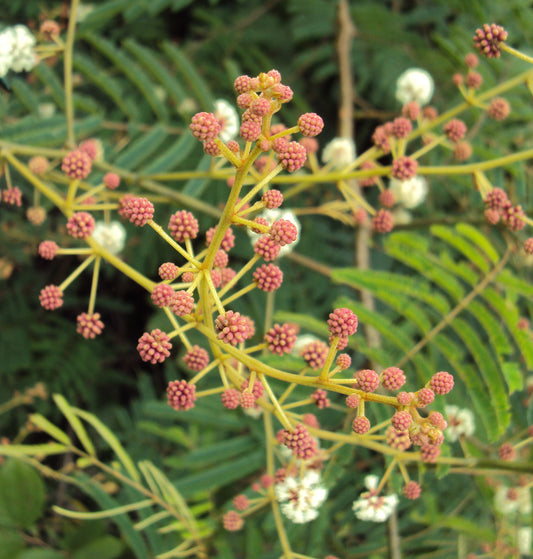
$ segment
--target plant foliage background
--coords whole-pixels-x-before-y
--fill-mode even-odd
[[[432,177],[427,203],[416,210],[413,222],[384,237],[372,237],[370,270],[355,268],[353,228],[323,215],[301,215],[303,234],[296,252],[331,269],[330,277],[289,258],[283,264],[285,283],[276,300],[277,320],[295,322],[308,332],[326,336],[325,318],[334,306],[346,306],[381,333],[381,348],[370,347],[360,335],[350,348],[357,368],[372,361],[384,367],[400,362],[419,343],[422,347],[408,363],[412,378],[423,384],[435,370],[453,370],[457,384],[452,404],[474,409],[479,445],[469,445],[469,452],[483,458],[486,446],[531,426],[532,407],[525,398],[525,380],[533,365],[531,331],[516,328],[520,317],[531,318],[531,262],[509,248],[503,234],[484,225],[482,202],[469,177]],[[45,263],[35,254],[39,242],[62,225],[62,215],[52,210],[42,227],[31,226],[21,211],[0,208],[0,256],[14,264],[14,272],[0,283],[0,403],[42,381],[50,394],[60,392],[75,409],[87,410],[110,428],[133,463],[150,462],[138,479],[152,480],[162,495],[169,481],[189,502],[198,530],[209,538],[211,557],[279,557],[274,520],[261,513],[248,519],[245,530],[233,535],[220,528],[220,512],[264,470],[263,427],[240,415],[224,414],[218,399],[202,399],[194,409],[178,415],[161,400],[168,381],[182,375],[180,354],[160,367],[142,364],[131,342],[161,321],[146,292],[111,268],[103,268],[99,289],[99,311],[107,317],[104,335],[88,342],[76,333],[73,324],[91,283],[84,279],[70,290],[60,313],[48,313],[38,305],[39,289],[66,276],[68,263]],[[208,168],[210,160],[187,130],[192,113],[210,109],[216,98],[232,99],[234,77],[277,68],[296,94],[282,115],[285,122],[295,122],[299,114],[312,109],[326,121],[321,146],[337,134],[339,80],[335,46],[337,2],[325,0],[248,1],[108,0],[82,5],[73,60],[76,140],[97,136],[103,143],[106,163],[131,171],[128,183],[151,190],[146,174]],[[418,66],[431,72],[437,85],[433,103],[441,111],[461,99],[450,77],[462,68],[474,29],[487,20],[504,24],[516,48],[532,52],[533,16],[528,1],[356,1],[348,3],[356,31],[350,56],[355,87],[355,137],[358,153],[368,148],[374,127],[398,113],[394,82],[404,69]],[[54,517],[49,506],[79,502],[80,510],[119,507],[132,501],[132,490],[101,486],[88,476],[78,480],[82,490],[40,478],[30,467],[7,459],[0,471],[0,559],[154,557],[170,549],[175,533],[139,535],[127,514],[111,525],[106,519],[82,522]],[[439,483],[445,467],[427,473],[434,482],[418,502],[401,504],[397,522],[405,557],[456,557],[494,534],[495,519],[489,506],[491,491],[475,477],[451,475]],[[385,527],[356,521],[350,506],[366,472],[386,468],[386,461],[368,451],[344,448],[326,468],[336,484],[313,529],[292,524],[286,531],[301,553],[319,557],[385,557],[389,543]],[[0,94],[1,141],[60,149],[66,138],[61,63],[39,64],[28,76],[8,76],[10,91]],[[476,160],[500,157],[531,144],[530,97],[525,88],[508,96],[514,112],[501,124],[469,112],[464,120],[477,130],[472,140]],[[224,180],[193,179],[168,185],[169,204],[161,207],[161,223],[182,206],[195,211],[202,229],[213,226],[227,190]],[[50,398],[0,414],[0,435],[17,440],[30,412],[46,417],[75,440],[72,426]],[[168,255],[168,248],[131,225],[123,257],[149,276]],[[42,13],[66,24],[68,3],[13,0],[5,6],[2,24],[37,24]],[[492,183],[504,186],[531,216],[531,166],[524,162],[491,171]],[[485,61],[480,68],[487,89],[524,70],[523,62],[511,58],[504,63]],[[311,208],[333,198],[332,185],[320,184],[290,201],[295,208]],[[118,459],[98,430],[88,429],[104,464]],[[260,321],[263,300],[256,295],[238,310]],[[370,312],[359,300],[360,289],[367,289],[376,297],[376,309]],[[242,234],[234,252],[246,261],[250,241]],[[7,503],[20,510],[14,527],[5,521]],[[447,164],[449,156],[440,152],[427,165]],[[32,509],[25,511],[19,488],[25,487]],[[320,418],[332,428],[338,419],[334,413]],[[52,458],[51,468],[65,467],[62,457]],[[485,281],[500,264],[506,270]],[[184,520],[181,532],[192,530]]]

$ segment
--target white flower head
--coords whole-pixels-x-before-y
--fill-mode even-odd
[[[3,77],[7,74],[11,67],[13,56],[12,58],[12,53],[14,49],[15,43],[15,38],[12,32],[11,28],[7,28],[0,33],[0,77]]]
[[[419,68],[410,68],[400,75],[397,81],[396,88],[396,98],[404,105],[409,102],[414,101],[422,105],[426,105],[430,100],[434,91],[434,84],[433,79],[427,71]]]
[[[291,221],[296,226],[297,232],[297,239],[292,243],[281,247],[278,257],[281,257],[292,252],[293,248],[298,244],[300,238],[301,226],[300,222],[297,218],[293,211],[289,210],[273,209],[266,209],[259,216],[266,219],[270,225],[281,219]],[[263,234],[258,234],[248,229],[247,231],[253,246],[262,235]]]
[[[222,99],[218,99],[214,103],[215,108],[214,113],[221,124],[221,129],[219,133],[219,137],[221,141],[226,142],[234,138],[237,134],[239,130],[239,116],[234,106],[227,101]]]
[[[124,248],[126,236],[126,231],[123,225],[117,221],[112,221],[108,224],[103,221],[97,221],[92,235],[93,239],[100,244],[101,244],[104,249],[115,255],[121,252]]]
[[[326,499],[329,491],[321,484],[320,474],[314,470],[309,470],[301,477],[286,476],[284,481],[275,485],[274,490],[277,499],[281,504],[281,510],[285,516],[295,523],[304,523],[309,522],[317,517],[319,513],[319,509]]]
[[[357,518],[364,521],[383,522],[387,520],[393,512],[398,504],[399,500],[397,494],[392,494],[385,496],[378,495],[376,491],[379,479],[376,475],[369,475],[365,477],[365,485],[368,491],[362,493],[358,500],[354,501],[352,508]]]
[[[456,442],[461,435],[469,436],[473,435],[475,428],[474,416],[471,410],[467,409],[461,409],[454,405],[445,406],[445,413],[448,426],[446,430],[446,440],[450,442]]]
[[[406,208],[411,209],[417,206],[424,201],[428,191],[427,181],[424,177],[416,176],[408,180],[403,181],[395,179],[391,179],[389,186],[389,190],[393,193],[395,202],[400,203]]]
[[[11,55],[11,69],[16,72],[29,71],[36,65],[37,61],[34,51],[34,46],[37,40],[26,25],[17,25],[4,31],[12,33],[13,41]]]
[[[496,489],[494,497],[494,504],[496,511],[504,515],[513,514],[511,513],[518,512],[524,515],[530,515],[532,508],[530,489],[526,487],[514,487],[510,488],[503,485]]]
[[[533,529],[528,526],[519,528],[517,535],[517,544],[520,554],[530,554],[532,545],[533,535]]]
[[[399,207],[399,208],[394,209],[392,213],[395,226],[400,225],[407,225],[413,222],[413,215],[407,210],[403,208]]]
[[[325,164],[330,163],[336,168],[344,167],[352,163],[356,157],[355,142],[350,138],[336,137],[331,140],[324,148],[322,154],[322,160]]]

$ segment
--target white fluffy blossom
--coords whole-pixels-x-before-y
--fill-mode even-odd
[[[352,163],[356,157],[355,142],[350,138],[336,137],[329,142],[324,148],[322,154],[322,160],[325,164],[330,163],[335,167],[344,167]]]
[[[422,177],[416,176],[408,180],[403,181],[395,179],[391,179],[389,186],[389,190],[393,193],[395,203],[401,203],[406,208],[410,209],[417,206],[424,201],[428,191],[427,181]]]
[[[397,494],[392,494],[385,496],[378,495],[376,491],[378,485],[379,477],[372,475],[365,476],[365,485],[368,491],[362,493],[358,500],[354,501],[352,508],[357,518],[364,521],[383,522],[388,519],[395,509],[399,501]]]
[[[281,257],[289,254],[298,243],[300,238],[301,226],[300,222],[297,218],[293,211],[289,210],[273,209],[265,209],[259,216],[266,219],[270,225],[281,219],[291,221],[296,226],[297,232],[297,238],[293,243],[285,245],[281,248],[278,257]],[[263,234],[258,234],[248,229],[247,231],[253,246],[262,235]]]
[[[3,77],[11,70],[16,72],[29,71],[36,65],[37,59],[34,52],[35,38],[27,26],[21,25],[14,26],[5,28],[0,34],[0,77]]]
[[[409,102],[414,101],[422,105],[428,104],[434,92],[434,83],[430,74],[425,70],[418,68],[411,68],[407,70],[398,78],[396,86],[396,98],[404,105]]]
[[[126,231],[123,225],[117,221],[111,221],[110,223],[106,223],[103,221],[97,221],[92,235],[93,239],[101,245],[106,250],[115,255],[121,252],[124,248],[126,236]]]
[[[309,344],[313,342],[319,341],[319,338],[311,334],[304,334],[298,336],[296,341],[291,351],[291,355],[297,356],[301,356],[301,351]]]
[[[461,435],[472,436],[475,430],[474,416],[471,410],[467,409],[461,409],[454,405],[445,406],[445,413],[448,426],[446,430],[446,440],[450,442],[456,442]]]
[[[530,554],[532,545],[533,535],[533,529],[528,526],[519,528],[517,535],[517,543],[520,554]]]
[[[237,134],[239,130],[239,117],[233,105],[223,99],[219,99],[214,102],[214,113],[221,124],[221,129],[219,133],[219,137],[221,141],[226,142],[234,138]]]
[[[530,489],[526,487],[514,487],[510,488],[503,485],[496,489],[494,501],[495,510],[504,515],[513,514],[511,513],[518,512],[524,515],[530,515],[532,508]]]
[[[314,470],[309,470],[301,478],[297,477],[287,476],[284,481],[275,485],[274,489],[277,500],[281,503],[280,507],[283,514],[294,523],[304,523],[309,522],[316,518],[319,513],[319,509],[326,499],[329,491],[321,484],[320,474]]]

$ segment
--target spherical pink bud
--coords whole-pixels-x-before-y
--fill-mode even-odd
[[[161,279],[168,281],[172,281],[178,277],[179,273],[179,267],[174,264],[175,263],[170,262],[166,262],[160,265],[158,269],[158,273]]]
[[[466,134],[467,128],[464,122],[458,119],[453,119],[446,123],[443,128],[444,132],[448,138],[452,142],[457,142],[463,138]]]
[[[243,342],[249,337],[249,327],[247,318],[241,315],[240,313],[232,311],[227,311],[226,313],[219,315],[215,322],[215,329],[217,333],[217,338],[233,346]]]
[[[79,239],[84,239],[91,235],[94,230],[95,225],[95,221],[92,215],[87,212],[77,212],[70,217],[67,222],[67,231],[70,236]]]
[[[254,252],[262,257],[267,262],[277,259],[281,246],[277,242],[272,239],[268,235],[264,235],[255,243],[254,248]]]
[[[375,215],[372,220],[372,228],[376,231],[382,233],[387,233],[391,231],[394,225],[393,217],[391,213],[384,209],[380,209]]]
[[[392,426],[398,431],[404,431],[408,429],[412,423],[412,419],[411,414],[407,411],[397,411],[393,416],[391,421]]]
[[[151,295],[152,302],[157,306],[161,308],[166,307],[170,305],[174,297],[175,293],[174,289],[170,285],[162,283],[154,286]]]
[[[358,318],[349,308],[338,308],[329,314],[328,325],[328,329],[331,335],[341,337],[347,337],[356,333],[358,325]]]
[[[328,395],[326,391],[322,389],[316,389],[311,396],[311,398],[317,407],[321,409],[329,407],[330,401],[327,396]]]
[[[202,141],[214,139],[220,131],[221,125],[216,116],[213,113],[201,112],[196,114],[192,117],[190,126],[189,127],[192,132],[193,136]]]
[[[168,228],[172,237],[179,243],[183,243],[187,239],[195,239],[199,231],[199,224],[197,220],[193,215],[193,214],[185,210],[181,210],[174,213],[169,220]]]
[[[42,307],[48,310],[55,310],[63,305],[63,292],[57,286],[53,285],[48,285],[41,290],[39,297],[40,303]]]
[[[309,343],[301,350],[301,355],[308,365],[314,370],[316,370],[320,368],[324,365],[329,351],[329,347],[323,342],[318,340]]]
[[[84,151],[80,149],[70,152],[62,159],[62,171],[68,176],[73,179],[85,179],[90,174],[92,166],[92,158]]]
[[[266,333],[264,338],[268,345],[269,351],[275,354],[282,355],[286,353],[290,353],[297,339],[297,333],[291,324],[282,324],[284,325],[274,324],[274,326]]]
[[[280,246],[282,247],[288,244],[290,244],[297,240],[298,232],[296,225],[289,220],[280,219],[280,220],[274,222],[271,227],[269,233],[270,238]]]
[[[447,372],[437,372],[431,379],[429,385],[435,394],[442,395],[449,393],[453,388],[454,384],[454,380],[453,375]]]
[[[224,528],[228,531],[239,531],[243,527],[244,523],[244,519],[240,516],[238,512],[234,511],[230,511],[225,513],[223,517],[223,524]]]
[[[169,336],[164,332],[159,329],[153,329],[150,333],[146,332],[139,338],[137,348],[142,360],[154,364],[163,362],[166,358],[170,356],[170,351],[172,347]]]
[[[351,365],[351,358],[348,354],[344,353],[342,353],[337,355],[336,361],[336,365],[342,370],[348,369]]]
[[[354,377],[356,380],[356,387],[366,392],[374,392],[378,388],[379,384],[379,375],[373,370],[368,369],[358,370]]]
[[[103,182],[108,189],[113,190],[117,188],[120,184],[120,177],[118,174],[111,172],[105,174],[103,178]]]
[[[419,407],[425,407],[430,404],[434,400],[435,394],[432,389],[428,388],[421,388],[416,394],[417,399],[417,403]]]
[[[390,390],[397,390],[405,384],[406,380],[404,373],[402,370],[396,367],[390,367],[383,370],[380,376],[382,385],[386,388]]]
[[[359,395],[355,393],[354,393],[346,397],[346,406],[352,409],[356,409],[359,406],[361,399]]]
[[[247,92],[250,88],[250,80],[251,80],[250,76],[246,75],[241,75],[236,78],[233,85],[234,89],[238,94],[242,94]]]
[[[130,222],[137,226],[143,226],[152,219],[154,212],[154,206],[148,199],[140,197],[133,197],[123,197],[122,211],[121,214]]]
[[[397,117],[392,123],[392,128],[391,126],[392,134],[397,138],[405,138],[409,135],[412,130],[412,125],[409,119],[404,117]]]
[[[324,121],[318,114],[314,113],[305,113],[300,116],[298,120],[298,125],[302,134],[308,137],[312,137],[316,136],[321,133],[324,126]]]
[[[39,254],[43,259],[52,260],[56,255],[59,248],[57,244],[53,241],[46,240],[48,241],[42,241],[39,245],[38,250]]]
[[[77,333],[79,333],[86,339],[94,339],[98,335],[100,335],[104,327],[104,323],[100,319],[100,313],[96,313],[90,314],[86,313],[82,313],[77,316]]]
[[[194,345],[187,351],[183,357],[183,361],[188,368],[193,371],[200,371],[206,367],[209,363],[209,355],[207,351],[203,348],[197,345]]]
[[[229,409],[235,409],[239,406],[240,400],[240,393],[238,390],[231,388],[233,389],[228,389],[223,392],[221,396],[222,403],[225,408]]]
[[[259,289],[268,292],[272,292],[278,289],[281,285],[283,281],[283,273],[279,267],[273,264],[263,264],[254,271],[253,278]]]
[[[411,157],[403,156],[393,160],[391,175],[395,178],[403,181],[408,180],[416,176],[417,171],[418,167],[418,162]]]
[[[474,46],[480,53],[485,55],[488,58],[496,58],[500,56],[500,43],[505,41],[508,35],[504,28],[496,24],[492,23],[493,24],[484,24],[481,28],[476,30],[473,41],[474,41]]]
[[[263,194],[262,201],[267,209],[277,209],[282,205],[283,201],[283,195],[280,191],[275,189],[271,189]]]
[[[403,488],[403,494],[407,499],[414,500],[418,499],[421,493],[421,487],[417,482],[413,481],[409,481]]]
[[[368,432],[370,428],[370,421],[364,416],[359,416],[354,419],[352,423],[352,430],[357,434],[362,435]]]
[[[307,153],[304,146],[294,141],[287,144],[282,150],[277,152],[278,159],[287,170],[289,172],[293,172],[301,168],[304,164],[307,158]]]

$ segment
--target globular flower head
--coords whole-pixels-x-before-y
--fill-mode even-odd
[[[330,163],[333,167],[338,168],[345,167],[349,165],[355,160],[356,156],[355,144],[352,138],[348,138],[336,137],[325,146],[322,153],[322,161],[326,164]]]
[[[221,278],[221,284],[223,287],[227,285],[235,276],[236,274],[235,270],[229,267],[225,267],[220,270]]]
[[[430,100],[433,94],[434,88],[434,83],[430,74],[425,70],[418,68],[412,68],[405,71],[398,79],[396,85],[396,97],[398,101],[404,105],[409,102],[415,101],[421,106],[426,105]]]
[[[474,41],[474,47],[482,54],[489,58],[498,58],[500,55],[500,44],[506,40],[508,35],[504,28],[496,24],[492,23],[493,24],[485,24],[480,28],[476,30],[473,41]]]
[[[244,524],[244,520],[238,512],[234,511],[229,511],[223,515],[223,523],[224,529],[231,532],[238,531],[242,528]]]
[[[22,193],[20,189],[16,187],[9,187],[2,191],[1,192],[1,197],[3,201],[7,204],[20,207],[22,204]]]
[[[302,134],[308,137],[312,137],[316,136],[321,133],[324,126],[323,120],[318,114],[314,113],[305,113],[300,116],[298,120],[298,125]]]
[[[319,149],[319,145],[318,141],[314,138],[305,137],[300,139],[300,144],[305,148],[307,155],[313,154],[317,153]]]
[[[90,174],[92,167],[92,159],[86,152],[80,149],[78,149],[68,153],[62,160],[62,171],[68,176],[73,179],[85,179]]]
[[[325,363],[329,350],[329,346],[320,340],[316,340],[309,343],[301,350],[301,355],[308,365],[314,370],[321,368]]]
[[[193,345],[185,354],[183,357],[183,361],[188,368],[193,371],[200,371],[206,367],[209,363],[209,355],[207,351],[203,348],[197,345]]]
[[[175,263],[169,262],[165,262],[159,266],[158,271],[159,276],[162,280],[167,281],[172,281],[178,277],[179,273],[179,267],[174,264]]]
[[[46,219],[47,214],[45,209],[41,206],[30,206],[26,211],[26,216],[28,220],[32,225],[39,226],[43,223]]]
[[[242,316],[240,313],[232,311],[227,311],[226,313],[219,315],[215,321],[215,329],[217,333],[217,337],[226,343],[235,346],[249,338],[249,326],[247,317]]]
[[[509,200],[507,195],[503,189],[497,187],[493,187],[489,192],[483,201],[487,207],[494,210],[498,210],[509,204]]]
[[[406,383],[406,378],[404,372],[400,369],[396,367],[390,367],[383,370],[380,375],[382,386],[390,390],[398,390]]]
[[[161,308],[168,307],[171,303],[174,297],[175,293],[174,289],[168,284],[163,283],[154,286],[151,295],[152,302],[157,306]]]
[[[390,179],[389,190],[393,193],[395,201],[410,209],[417,206],[424,201],[428,191],[427,181],[424,177],[416,176],[407,180]]]
[[[376,127],[376,128],[372,136],[372,140],[376,147],[378,147],[385,153],[389,153],[391,150],[390,134],[384,125],[380,125]]]
[[[352,430],[357,434],[361,435],[365,434],[369,431],[371,424],[367,417],[363,416],[357,416],[352,422]]]
[[[368,369],[364,369],[356,372],[354,376],[356,383],[355,387],[366,392],[374,392],[378,388],[380,381],[379,376],[374,370]]]
[[[328,492],[326,488],[322,486],[319,471],[308,469],[303,476],[285,475],[282,480],[277,480],[274,490],[277,499],[280,503],[280,508],[283,514],[294,523],[301,524],[309,522],[313,520],[318,516],[320,507],[327,498]]]
[[[359,395],[355,393],[353,393],[346,397],[346,406],[352,409],[356,409],[359,406],[361,399]]]
[[[121,215],[136,226],[143,226],[152,219],[154,212],[154,206],[148,199],[141,197],[124,196],[122,199]]]
[[[462,139],[466,135],[467,128],[465,124],[462,120],[456,119],[452,119],[444,125],[443,130],[446,135],[450,141],[455,143]]]
[[[109,172],[105,174],[103,178],[103,182],[108,189],[113,190],[114,190],[119,187],[120,183],[120,177],[117,173]]]
[[[513,206],[509,201],[502,209],[502,218],[505,225],[512,231],[516,231],[520,230],[524,228],[526,224],[525,217],[526,217],[521,205]]]
[[[460,162],[465,161],[471,157],[473,150],[471,144],[467,141],[460,141],[455,144],[454,148],[453,153],[455,159]]]
[[[48,260],[52,260],[56,255],[59,248],[57,244],[53,241],[46,240],[48,241],[42,241],[39,245],[38,249],[39,255],[43,258]]]
[[[409,481],[403,488],[403,494],[407,499],[414,500],[418,499],[421,494],[421,487],[417,482],[413,481]]]
[[[392,135],[399,139],[401,138],[405,138],[409,135],[412,130],[412,125],[409,119],[405,117],[398,117],[393,120],[391,129]]]
[[[221,150],[219,146],[215,140],[206,140],[203,144],[203,149],[206,154],[210,156],[215,157],[219,156],[221,154]]]
[[[196,389],[195,385],[184,380],[169,382],[167,389],[167,400],[169,405],[174,409],[178,411],[185,411],[193,408],[196,397],[195,393]]]
[[[168,357],[170,356],[170,351],[172,347],[169,336],[164,332],[159,329],[153,329],[150,333],[146,332],[139,339],[137,349],[143,361],[153,363],[151,364],[161,363]]]
[[[260,117],[263,117],[267,115],[271,112],[271,104],[270,100],[266,97],[261,96],[255,99],[253,99],[249,106],[250,111],[254,114]]]
[[[117,221],[112,221],[108,223],[104,221],[97,221],[92,235],[93,239],[109,252],[114,255],[118,254],[124,249],[126,238],[126,231],[123,225]]]
[[[278,289],[281,285],[283,281],[283,273],[279,267],[273,264],[263,264],[254,271],[253,278],[258,288],[263,291],[272,292]]]
[[[391,425],[398,431],[402,432],[408,430],[412,422],[411,414],[407,411],[396,411],[391,420]]]
[[[483,76],[478,72],[470,70],[467,74],[465,78],[465,83],[467,87],[476,90],[480,88],[483,82]]]
[[[292,430],[287,429],[283,431],[283,444],[291,450],[296,458],[306,460],[315,456],[318,451],[317,443],[315,438],[311,436],[304,425],[300,423],[295,426]]]
[[[282,355],[286,353],[290,353],[297,339],[297,332],[292,324],[282,324],[284,325],[274,324],[274,326],[266,333],[264,338],[268,345],[269,351],[275,354]]]
[[[422,461],[428,463],[434,463],[437,459],[442,449],[438,446],[426,443],[421,445],[420,452]]]
[[[184,290],[180,290],[175,292],[172,297],[169,304],[171,311],[178,316],[185,316],[191,313],[194,307],[194,299],[192,295],[188,292]]]
[[[291,220],[281,219],[274,222],[271,227],[269,233],[270,238],[281,247],[294,242],[298,236],[298,230],[296,226]]]
[[[479,60],[476,54],[474,53],[467,53],[464,58],[465,65],[469,68],[474,68],[478,66]]]
[[[271,189],[263,194],[262,201],[267,209],[277,209],[282,205],[283,201],[283,196],[280,191],[275,189]]]
[[[232,502],[234,506],[238,511],[242,511],[246,510],[249,506],[250,502],[247,496],[243,494],[239,494],[234,497]]]
[[[380,209],[374,216],[372,219],[372,228],[376,231],[382,233],[387,233],[391,231],[394,225],[394,220],[392,215],[389,211],[384,209]]]
[[[432,425],[437,428],[437,429],[442,430],[446,429],[447,425],[447,423],[443,416],[440,412],[436,411],[432,411],[428,416],[428,419],[431,424]]]
[[[344,353],[342,353],[337,355],[336,360],[336,366],[338,366],[341,370],[345,370],[349,368],[351,364],[351,358],[348,354]]]
[[[178,242],[181,243],[188,239],[195,239],[199,230],[199,224],[197,220],[193,215],[193,214],[185,210],[181,210],[174,213],[169,220],[168,228],[172,237]]]
[[[417,405],[420,407],[425,407],[431,403],[435,399],[435,394],[433,390],[429,388],[421,388],[416,394]]]
[[[96,336],[101,334],[104,324],[100,318],[100,313],[82,313],[77,316],[77,332],[87,339],[94,339]]]
[[[218,134],[221,128],[221,126],[215,114],[204,112],[199,112],[192,117],[189,127],[194,137],[201,141],[210,140],[214,139]]]
[[[412,446],[412,443],[408,431],[398,432],[392,425],[387,428],[385,435],[385,440],[387,445],[396,450],[402,451],[406,450]]]
[[[403,391],[398,393],[397,398],[399,404],[402,405],[409,405],[414,401],[415,397],[414,393],[412,393]]]
[[[378,181],[377,176],[368,176],[370,177],[360,178],[358,180],[359,185],[364,188],[366,187],[370,187],[377,184]],[[374,161],[365,161],[361,163],[360,168],[362,170],[368,170],[375,169],[378,167]]]
[[[67,231],[69,235],[75,238],[83,240],[92,234],[95,228],[95,221],[92,215],[87,212],[77,212],[70,217],[67,222]]]
[[[242,139],[248,142],[254,142],[258,140],[261,134],[261,122],[254,120],[246,120],[242,122],[240,127],[239,134]]]
[[[268,235],[264,235],[258,239],[254,246],[254,252],[262,256],[265,261],[269,262],[277,258],[280,252],[281,246],[277,243]]]
[[[357,315],[347,308],[337,308],[329,315],[328,324],[328,329],[331,335],[341,337],[346,337],[352,335],[357,331],[358,323]]]
[[[43,156],[34,156],[28,161],[28,166],[31,172],[40,177],[41,177],[46,173],[49,168],[49,162],[47,158]]]
[[[499,97],[494,97],[491,101],[487,110],[489,117],[496,121],[500,121],[505,119],[510,114],[511,108],[509,103],[506,99]]]
[[[435,394],[442,395],[449,393],[453,389],[454,383],[454,376],[447,372],[442,371],[433,375],[429,383],[429,387],[432,389]]]
[[[48,285],[41,290],[39,297],[40,303],[42,307],[48,310],[55,310],[63,305],[63,293],[58,286],[52,285]]]
[[[239,397],[239,401],[241,406],[244,410],[248,410],[254,408],[255,406],[255,398],[253,394],[249,392],[241,392]]]
[[[277,152],[278,159],[288,172],[293,172],[301,168],[304,164],[307,158],[307,153],[305,147],[295,141],[291,141],[286,144],[282,150]]]
[[[235,409],[239,406],[240,402],[240,392],[233,388],[231,388],[224,391],[221,395],[221,399],[223,406],[229,409]]]
[[[229,261],[229,259],[228,255],[224,250],[220,249],[221,250],[218,250],[216,254],[213,262],[213,266],[216,268],[224,268],[228,265]]]
[[[251,79],[249,75],[241,75],[235,79],[233,87],[237,94],[242,94],[247,92],[252,88],[250,83]]]
[[[327,396],[328,396],[327,392],[322,389],[317,389],[312,393],[311,398],[316,406],[320,409],[326,408],[330,406],[330,401]]]
[[[418,162],[414,159],[407,156],[403,156],[393,160],[391,175],[395,178],[403,181],[408,180],[412,178],[416,175],[418,166]]]

